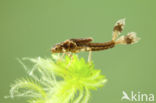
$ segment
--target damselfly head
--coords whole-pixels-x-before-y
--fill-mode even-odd
[[[61,45],[62,44],[59,44],[55,45],[55,46],[51,48],[51,52],[54,53],[63,53],[63,49]]]
[[[51,49],[52,53],[59,53],[72,52],[76,52],[77,51],[76,48],[77,47],[76,43],[70,40],[67,40],[61,43],[57,44]]]

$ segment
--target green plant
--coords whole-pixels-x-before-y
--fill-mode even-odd
[[[34,64],[33,65],[32,69],[28,69],[23,63],[21,60],[20,62],[24,67],[28,73],[29,77],[22,79],[16,81],[11,87],[10,91],[10,95],[12,98],[16,96],[30,97],[31,98],[27,101],[30,103],[88,103],[88,101],[90,97],[90,90],[95,90],[99,87],[102,87],[107,80],[105,76],[101,75],[101,71],[97,69],[95,69],[93,62],[87,62],[82,58],[78,58],[78,56],[74,54],[72,58],[67,56],[63,58],[57,55],[52,55],[52,58],[43,58],[39,57],[35,59],[31,58],[24,58],[24,60],[28,60],[32,62]]]

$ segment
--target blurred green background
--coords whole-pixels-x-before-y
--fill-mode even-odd
[[[104,87],[92,92],[92,97],[88,103],[121,103],[122,92],[123,90],[128,92],[132,91],[144,93],[152,93],[156,95],[156,45],[156,19],[156,1],[154,0],[0,0],[0,103],[26,103],[25,99],[21,98],[11,99],[4,99],[3,97],[9,94],[10,85],[18,78],[25,77],[26,73],[23,68],[15,58],[30,57],[50,57],[51,52],[50,51],[51,46],[56,44],[67,39],[72,38],[93,37],[95,42],[102,42],[106,41],[111,40],[113,26],[116,21],[122,18],[126,18],[126,25],[124,30],[122,34],[126,34],[129,32],[133,31],[137,32],[138,36],[141,37],[141,41],[134,45],[124,46],[126,45],[121,45],[109,50],[97,52],[93,52],[92,58],[94,62],[96,67],[101,69],[103,74],[107,76],[108,80],[107,84]],[[80,56],[87,58],[88,53],[79,53]]]

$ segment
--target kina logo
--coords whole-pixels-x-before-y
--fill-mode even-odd
[[[153,102],[154,100],[154,94],[150,93],[149,94],[145,93],[130,91],[132,92],[128,93],[124,91],[123,90],[122,95],[121,101],[131,101],[136,102],[134,101],[138,102],[136,101],[143,102]]]

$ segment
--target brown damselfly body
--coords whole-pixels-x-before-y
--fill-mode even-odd
[[[107,42],[99,43],[95,43],[91,42],[94,40],[91,38],[77,38],[69,39],[65,41],[55,45],[56,46],[52,47],[52,50],[51,48],[52,53],[64,53],[62,54],[69,53],[76,53],[84,51],[89,52],[88,61],[92,60],[91,59],[91,52],[94,51],[99,51],[104,50],[115,47],[118,44],[131,44],[136,43],[139,39],[140,38],[136,37],[136,33],[135,32],[131,32],[124,36],[121,36],[119,37],[120,34],[123,30],[125,23],[125,19],[120,19],[122,20],[118,20],[115,24],[113,29],[112,40],[111,40]]]

